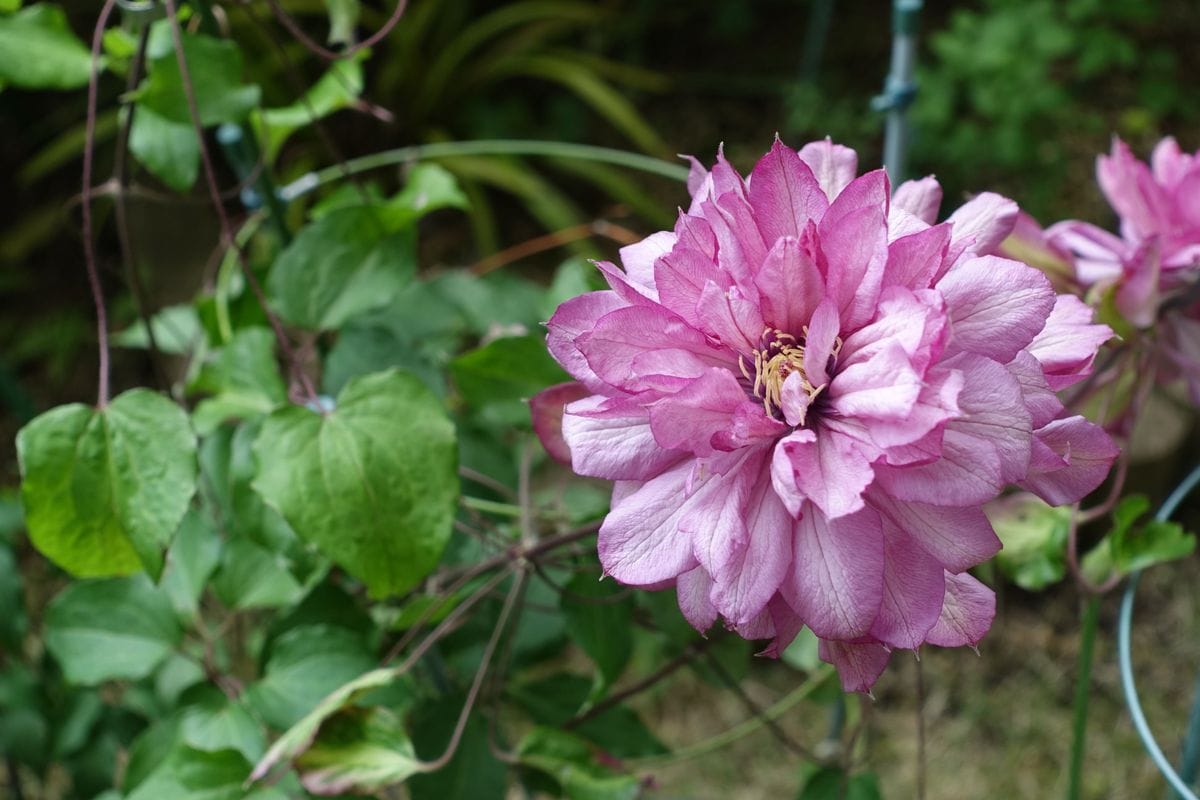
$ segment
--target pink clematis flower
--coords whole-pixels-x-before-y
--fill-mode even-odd
[[[622,583],[655,589],[675,587],[684,616],[702,632],[719,619],[747,639],[771,639],[763,653],[776,656],[806,625],[821,639],[821,657],[837,666],[846,690],[869,690],[895,649],[976,644],[988,629],[995,609],[993,592],[966,573],[1001,547],[981,507],[1014,483],[1056,504],[1076,500],[1102,482],[1116,453],[1108,435],[1078,416],[1065,416],[1053,389],[1086,373],[1105,328],[1081,319],[1079,305],[1059,300],[1041,272],[991,254],[1014,225],[1016,204],[993,194],[979,195],[941,224],[934,224],[942,190],[933,178],[903,184],[892,198],[882,169],[857,177],[855,151],[824,140],[793,151],[778,141],[746,180],[719,154],[711,173],[693,163],[690,208],[674,227],[621,250],[622,266],[599,264],[611,288],[564,302],[549,322],[548,348],[588,395],[565,404],[561,438],[544,433],[556,450],[566,445],[576,473],[615,480],[611,511],[599,531],[599,556],[605,571]],[[558,386],[534,408],[561,404],[570,391]],[[1075,333],[1090,342],[1081,353]]]
[[[1116,308],[1135,328],[1159,327],[1160,378],[1184,377],[1194,401],[1200,403],[1200,196],[1200,154],[1183,154],[1174,138],[1167,137],[1155,147],[1149,165],[1136,159],[1123,141],[1114,139],[1110,155],[1097,158],[1097,176],[1101,189],[1120,218],[1120,237],[1087,223],[1073,220],[1055,224],[1046,231],[1046,241],[1052,246],[1073,256],[1078,281],[1097,292],[1112,291]]]

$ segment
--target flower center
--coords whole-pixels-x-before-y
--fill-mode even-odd
[[[808,407],[826,387],[825,382],[818,386],[812,385],[804,368],[805,346],[809,327],[803,326],[803,335],[799,338],[774,328],[766,328],[760,337],[759,347],[752,355],[752,369],[745,356],[739,356],[739,367],[747,382],[752,384],[752,395],[762,400],[765,414],[783,419],[782,392],[785,381],[793,374],[799,375],[801,389],[808,395]],[[835,359],[843,344],[839,336],[834,343],[830,360]]]

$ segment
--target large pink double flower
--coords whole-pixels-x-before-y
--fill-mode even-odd
[[[965,572],[1001,547],[980,506],[1017,483],[1053,503],[1073,502],[1101,483],[1116,453],[1107,435],[1080,417],[1065,417],[1053,390],[1082,378],[1109,329],[1090,324],[1090,313],[1072,298],[1059,298],[1038,270],[989,254],[1012,227],[1017,206],[993,194],[980,195],[941,224],[934,224],[942,190],[932,178],[904,184],[889,202],[889,182],[881,169],[856,178],[856,153],[825,140],[794,151],[777,141],[746,181],[719,155],[711,174],[693,164],[690,211],[681,214],[673,232],[660,232],[620,252],[624,268],[600,264],[611,288],[564,302],[548,323],[550,352],[582,385],[562,416],[562,435],[576,473],[615,480],[612,508],[599,533],[599,555],[606,573],[627,585],[675,589],[686,619],[703,632],[719,618],[747,639],[772,639],[765,652],[777,655],[806,624],[821,640],[821,657],[838,665],[846,690],[865,690],[874,683],[894,649],[975,644],[987,631],[994,613],[994,594]],[[548,390],[537,406],[572,393],[569,386]],[[562,443],[542,424],[539,429],[553,453]]]
[[[1077,279],[1086,286],[1112,292],[1114,305],[1132,324],[1140,328],[1159,327],[1160,377],[1182,377],[1187,381],[1193,402],[1200,403],[1200,154],[1185,154],[1170,136],[1157,144],[1148,165],[1137,159],[1123,141],[1114,138],[1111,154],[1097,159],[1097,180],[1104,194],[1120,218],[1120,237],[1086,222],[1068,221],[1056,224],[1046,231],[1047,244],[1073,255]]]

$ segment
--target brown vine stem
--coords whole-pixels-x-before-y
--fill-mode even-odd
[[[237,241],[221,200],[221,195],[211,157],[205,139],[195,92],[183,45],[182,33],[178,18],[176,0],[164,0],[182,85],[193,127],[198,139],[202,165],[212,204],[217,214],[225,246],[234,248],[247,283],[271,325],[280,348],[289,363],[293,375],[300,385],[308,400],[316,400],[317,393],[280,321],[271,309],[261,285],[250,264],[244,250]]]
[[[518,260],[583,239],[595,236],[609,239],[619,244],[626,245],[639,241],[642,237],[627,228],[602,220],[596,220],[589,223],[584,223],[530,239],[496,253],[472,265],[468,271],[477,276],[483,276]]]
[[[126,192],[129,184],[128,154],[131,131],[137,104],[129,103],[126,107],[117,138],[112,181],[116,183],[116,189],[113,193],[116,228],[127,280],[129,284],[137,313],[146,331],[150,364],[160,388],[169,389],[169,381],[162,367],[162,355],[149,311],[146,291],[137,262],[129,227]],[[134,56],[130,65],[126,88],[127,95],[135,90],[143,69],[149,36],[149,26],[144,26],[139,34]]]
[[[654,672],[626,688],[612,694],[561,725],[564,730],[571,730],[601,715],[615,706],[661,682],[679,669],[690,663],[703,653],[710,643],[710,639],[701,639],[691,644],[675,657],[661,666]]]
[[[362,42],[351,46],[340,52],[327,49],[309,37],[282,7],[277,0],[266,0],[275,17],[299,43],[311,52],[328,61],[335,61],[347,58],[359,51],[372,46],[388,36],[404,15],[409,0],[399,0],[391,16],[377,32]]]
[[[82,190],[83,194],[82,217],[84,255],[88,278],[96,310],[99,354],[99,370],[97,407],[103,409],[109,401],[110,358],[105,301],[97,267],[91,212],[92,203],[90,194],[95,146],[95,133],[98,99],[99,57],[103,42],[103,34],[117,0],[106,0],[99,14],[93,34],[88,92],[82,174]]]
[[[478,697],[493,656],[510,617],[524,588],[528,575],[527,569],[520,569],[507,595],[495,627],[483,653],[482,658],[451,737],[443,754],[432,761],[420,763],[421,772],[434,772],[442,768],[453,758],[463,735],[468,719]]]

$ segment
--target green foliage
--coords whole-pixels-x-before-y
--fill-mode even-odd
[[[61,666],[68,682],[85,685],[94,685],[107,680],[140,678],[149,675],[163,660],[180,639],[182,632],[167,597],[155,590],[144,575],[76,583],[68,587],[48,606],[46,622],[46,645]]]
[[[581,572],[566,585],[561,596],[560,605],[565,618],[568,635],[587,653],[597,667],[600,687],[611,686],[622,674],[631,656],[633,646],[631,617],[634,604],[629,592],[611,581],[599,581],[597,575]]]
[[[65,14],[60,7],[51,3],[36,3],[9,16],[0,16],[0,81],[19,87],[33,89],[74,89],[87,85],[91,72],[91,55],[89,50],[71,31]]]
[[[616,775],[596,762],[593,750],[583,738],[561,730],[538,727],[525,736],[518,747],[518,758],[521,764],[546,775],[556,783],[569,800],[632,800],[639,794],[639,782],[634,776]]]
[[[1004,548],[996,555],[996,563],[1004,573],[1020,587],[1033,591],[1043,589],[1061,580],[1065,573],[1065,552],[1072,511],[1068,508],[1053,508],[1033,495],[1023,494],[1005,500],[993,506],[988,516]]]
[[[162,551],[170,541],[196,488],[196,442],[184,411],[155,392],[137,388],[123,394],[98,411],[78,404],[60,407],[43,414],[22,429],[16,443],[22,471],[22,499],[31,540],[49,558],[79,577],[128,574],[143,567],[156,577],[162,568]]]
[[[363,54],[333,63],[327,72],[297,101],[285,107],[263,109],[253,117],[253,121],[264,156],[269,161],[274,161],[283,145],[294,133],[335,112],[351,105],[362,92],[364,79],[362,66]],[[331,15],[336,7],[341,13],[340,20],[348,17],[349,5],[357,14],[357,0],[332,0]]]
[[[849,774],[838,768],[825,767],[810,769],[797,800],[881,800],[882,797],[875,774],[867,773]]]
[[[200,123],[205,127],[225,122],[237,122],[242,120],[258,105],[260,94],[258,86],[242,84],[242,53],[234,42],[197,34],[184,34],[182,40],[183,52],[193,87]],[[171,122],[192,125],[192,118],[184,88],[182,75],[168,27],[160,22],[148,53],[150,59],[149,74],[135,94],[140,106]]]
[[[1112,513],[1113,528],[1082,560],[1081,567],[1088,578],[1098,583],[1113,576],[1123,576],[1159,563],[1185,558],[1196,549],[1196,536],[1177,523],[1149,519],[1141,524],[1136,523],[1150,508],[1149,499],[1142,495],[1130,495],[1121,499]]]
[[[435,397],[414,378],[396,371],[355,378],[340,392],[333,410],[323,413],[293,406],[271,414],[265,423],[254,450],[261,466],[254,484],[265,500],[285,517],[296,532],[365,583],[374,597],[407,591],[434,568],[448,539],[458,490],[454,430]]]

